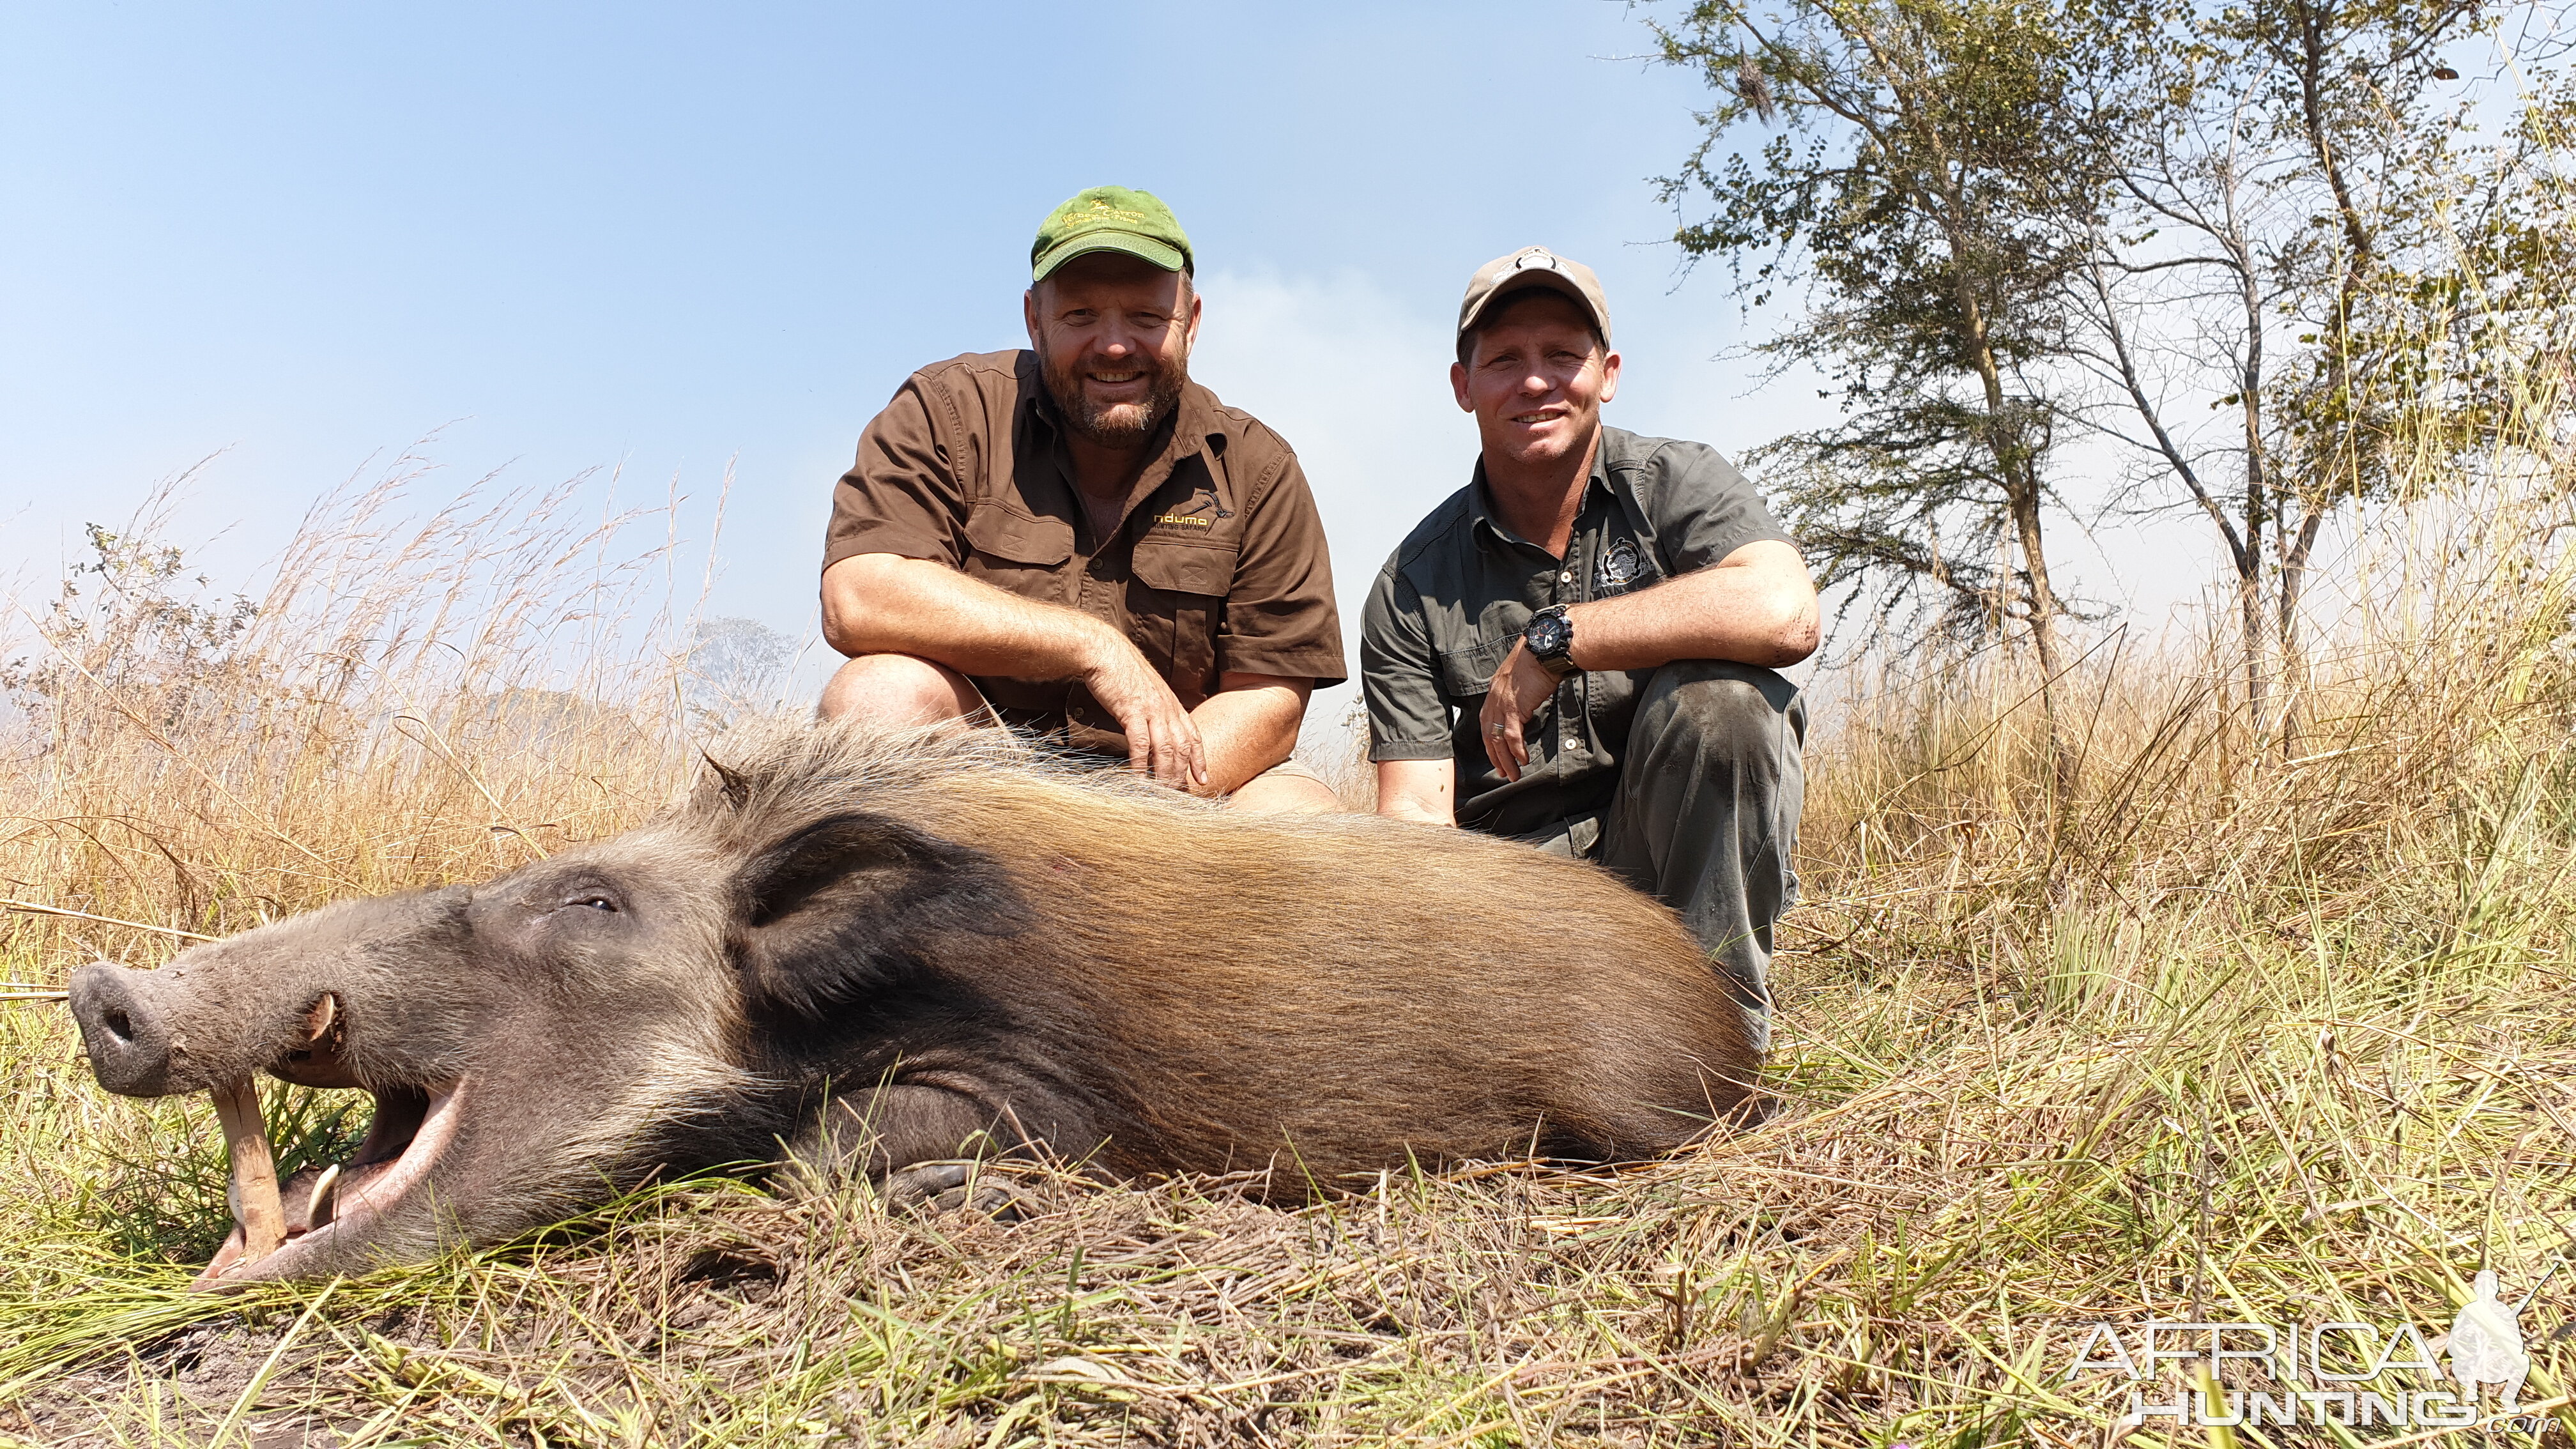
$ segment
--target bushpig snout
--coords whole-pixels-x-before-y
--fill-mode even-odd
[[[101,963],[83,968],[70,981],[71,1005],[97,1078],[104,1088],[123,1095],[153,1097],[202,1090],[239,1081],[265,1065],[310,1085],[354,1085],[330,1062],[297,1061],[288,1054],[316,1045],[337,1014],[338,1001],[329,993],[243,976],[218,957],[193,966],[177,963],[152,972]]]
[[[100,962],[74,972],[69,985],[71,1007],[97,1079],[109,1092],[151,1098],[204,1085],[197,1080],[173,1082],[174,1057],[186,1057],[185,1038],[173,1029],[175,1015],[163,1000],[167,984],[154,974]]]
[[[356,991],[370,997],[371,1019],[409,1024],[396,1034],[453,1055],[457,1033],[438,1030],[454,995],[444,990],[461,939],[466,892],[452,890],[352,901],[190,948],[155,971],[98,963],[75,972],[69,985],[73,1011],[98,1080],[107,1090],[131,1096],[162,1096],[234,1084],[264,1068],[307,1086],[356,1086],[339,1051],[346,1030],[328,1035]],[[456,1072],[436,1072],[404,1080],[446,1080]]]

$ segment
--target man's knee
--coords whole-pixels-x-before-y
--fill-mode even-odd
[[[1252,813],[1287,814],[1331,813],[1342,809],[1339,797],[1325,782],[1313,775],[1273,770],[1247,782],[1227,798],[1227,807]]]
[[[1677,661],[1657,668],[1640,696],[1635,726],[1638,736],[1631,748],[1684,749],[1698,754],[1739,759],[1794,754],[1804,741],[1804,708],[1795,686],[1773,670],[1725,661]]]
[[[966,717],[983,708],[979,692],[961,675],[940,664],[911,655],[886,653],[855,656],[844,663],[829,681],[818,704],[818,715],[826,720],[857,719],[898,726],[922,725]]]

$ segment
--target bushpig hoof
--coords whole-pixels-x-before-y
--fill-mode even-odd
[[[879,1191],[889,1207],[899,1210],[926,1213],[963,1210],[979,1213],[1005,1223],[1022,1221],[1026,1216],[1021,1195],[993,1177],[981,1175],[974,1161],[950,1161],[918,1164],[888,1174]]]

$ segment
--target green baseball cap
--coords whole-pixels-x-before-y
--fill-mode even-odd
[[[1151,193],[1114,186],[1088,187],[1057,207],[1041,225],[1032,248],[1033,281],[1042,281],[1073,258],[1100,250],[1131,254],[1167,271],[1193,270],[1191,244],[1171,210]]]

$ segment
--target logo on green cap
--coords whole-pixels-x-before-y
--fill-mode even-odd
[[[1097,251],[1114,251],[1136,256],[1169,272],[1192,269],[1192,253],[1188,238],[1170,209],[1151,193],[1114,186],[1088,188],[1056,207],[1041,225],[1032,248],[1033,281],[1041,281],[1073,258]]]

